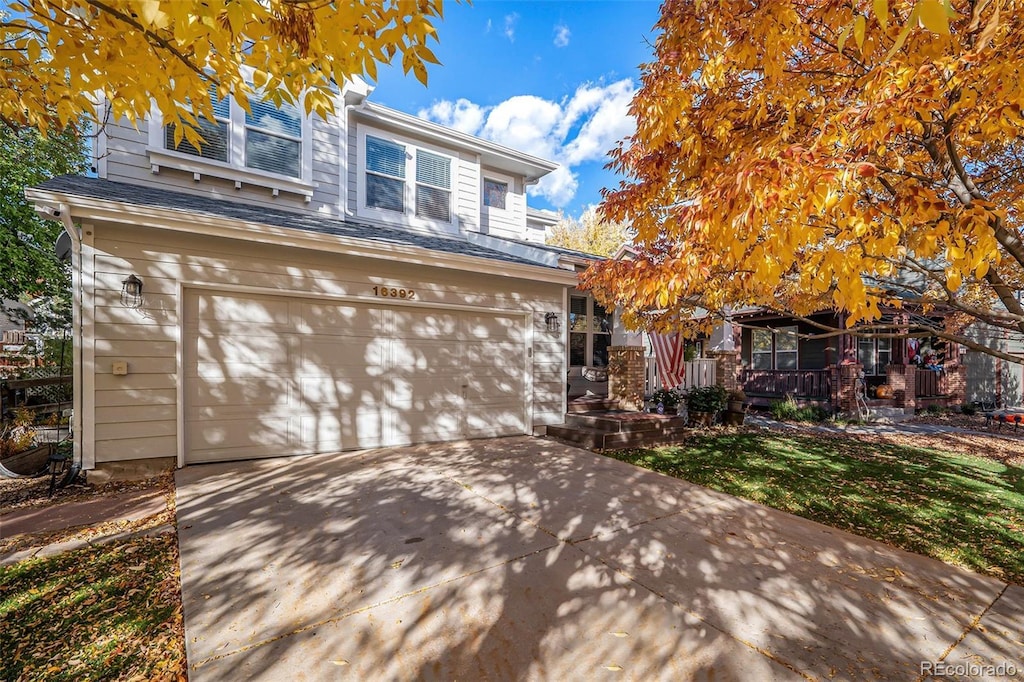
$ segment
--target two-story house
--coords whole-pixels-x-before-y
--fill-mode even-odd
[[[155,114],[137,126],[113,121],[101,129],[96,146],[96,177],[61,177],[27,191],[40,214],[63,221],[73,243],[76,355],[76,446],[86,469],[129,460],[168,457],[178,464],[289,455],[536,432],[564,420],[570,336],[576,361],[589,363],[604,350],[603,330],[571,331],[567,315],[590,303],[570,296],[585,258],[541,244],[553,214],[527,208],[525,188],[556,168],[556,164],[371,103],[368,86],[358,82],[339,91],[335,115],[326,120],[252,99],[250,114],[232,100],[215,102],[215,121],[202,121],[203,147],[174,143],[174,131]]]

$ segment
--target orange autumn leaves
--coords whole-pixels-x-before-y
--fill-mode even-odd
[[[881,307],[914,302],[927,307],[938,305],[1013,329],[1024,329],[1024,310],[1005,292],[1024,287],[1024,251],[1019,240],[1019,216],[1024,194],[1020,64],[1024,62],[1024,2],[861,1],[763,2],[671,0],[663,5],[654,61],[646,65],[631,109],[638,122],[635,135],[612,153],[612,167],[628,178],[606,193],[601,209],[606,220],[629,222],[636,232],[634,260],[595,266],[585,280],[602,300],[615,302],[630,324],[672,327],[698,309],[761,305],[798,315],[833,308],[847,311],[851,322],[878,318]],[[946,13],[945,31],[935,19],[936,8]]]

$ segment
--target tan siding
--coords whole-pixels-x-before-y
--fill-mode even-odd
[[[562,309],[562,288],[556,285],[318,252],[110,225],[95,225],[97,303],[92,327],[96,352],[96,412],[97,462],[176,455],[178,305],[178,282],[255,287],[268,294],[306,292],[331,296],[354,296],[383,305],[392,301],[373,297],[373,285],[412,288],[418,293],[412,306],[459,305],[529,313],[535,346],[532,362],[535,426],[562,422],[563,360],[558,338],[544,329],[543,312]],[[121,281],[131,272],[144,279],[144,304],[138,311],[121,307],[119,301]],[[128,361],[129,375],[116,377],[110,373],[113,360]],[[118,416],[120,409],[131,408],[131,417]]]
[[[458,173],[455,179],[457,201],[456,212],[459,217],[460,228],[469,231],[480,231],[480,212],[482,187],[481,183],[479,162],[476,157],[463,155],[458,165]]]

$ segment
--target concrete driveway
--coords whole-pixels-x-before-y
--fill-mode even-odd
[[[986,671],[962,666],[1012,665],[1024,679],[1024,590],[773,510],[551,441],[523,437],[307,457],[187,467],[177,473],[177,502],[187,649],[191,680],[258,679],[460,680],[916,679],[924,662],[962,667],[962,679],[984,679]]]

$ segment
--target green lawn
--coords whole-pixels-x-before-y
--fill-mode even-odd
[[[852,437],[835,438],[764,433],[743,433],[703,436],[679,446],[611,452],[608,456],[734,495],[739,496],[822,523],[999,578],[1024,585],[1024,469],[989,460],[939,451],[858,441]]]
[[[181,621],[176,539],[173,533],[69,552],[52,558],[33,559],[0,568],[0,652],[0,680],[184,680],[185,668]]]

